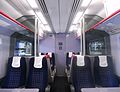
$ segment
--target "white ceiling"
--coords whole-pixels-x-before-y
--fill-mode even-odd
[[[67,30],[66,29],[68,22],[69,18],[73,3],[74,0],[44,0],[46,4],[48,10],[49,16],[50,16],[53,27],[56,33],[63,33]],[[27,2],[26,0],[0,0],[0,10],[2,10],[6,13],[8,14],[15,19],[16,19],[24,15],[32,15],[34,14],[31,8]],[[104,7],[102,1],[103,0],[93,0],[91,4],[85,13],[86,14],[98,15],[102,17],[105,17],[105,12],[103,8]],[[77,7],[77,12],[75,14],[79,11],[80,11],[82,7],[80,7],[80,3],[78,9]],[[86,9],[86,7],[83,8]]]
[[[70,14],[70,13],[72,6],[74,0],[45,0],[46,5],[51,19],[54,29],[56,32],[57,33],[61,33],[65,32],[67,24]]]

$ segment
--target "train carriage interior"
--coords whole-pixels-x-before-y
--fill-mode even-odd
[[[120,92],[120,50],[120,13],[120,0],[0,0],[0,92]]]

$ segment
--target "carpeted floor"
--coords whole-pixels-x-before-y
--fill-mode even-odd
[[[67,77],[55,77],[55,80],[53,84],[52,85],[51,92],[70,92],[70,88],[69,84],[67,80]]]

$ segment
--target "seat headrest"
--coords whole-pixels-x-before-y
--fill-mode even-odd
[[[99,66],[102,67],[107,67],[108,65],[107,60],[107,56],[99,56]]]
[[[73,52],[69,52],[68,55],[69,58],[71,58],[73,54]]]
[[[21,67],[20,66],[20,63],[21,57],[15,56],[14,58],[13,56],[12,63],[12,67],[17,68]]]
[[[45,58],[45,55],[42,55],[38,57],[34,57],[34,68],[42,68],[42,60],[44,56]]]
[[[49,57],[52,58],[52,52],[48,52]]]
[[[84,56],[79,55],[75,55],[77,58],[77,66],[85,66]]]

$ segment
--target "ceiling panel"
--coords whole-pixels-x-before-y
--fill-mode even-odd
[[[55,32],[59,32],[60,31],[59,28],[60,30],[59,25],[59,11],[58,4],[58,0],[53,0],[55,1],[51,0],[45,0],[46,5],[51,19]]]
[[[72,7],[73,3],[74,0],[60,0],[60,28],[61,28],[60,32],[65,32],[66,30],[67,25],[69,18]]]
[[[61,33],[65,32],[67,25],[68,20],[70,15],[70,13],[72,6],[74,0],[53,0],[55,1],[51,0],[45,0],[46,5],[51,19],[54,29],[56,33]]]

